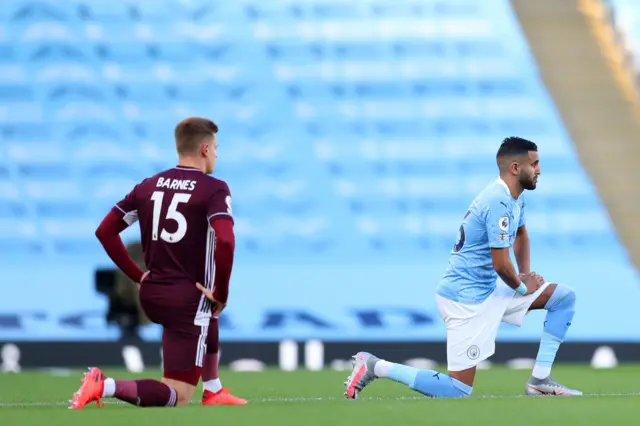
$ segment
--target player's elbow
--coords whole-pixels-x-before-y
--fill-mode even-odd
[[[501,277],[507,273],[508,269],[506,262],[503,261],[505,260],[493,258],[492,263],[493,268],[497,274]]]
[[[497,265],[494,261],[493,266],[493,268],[497,274],[501,277],[504,275],[505,271],[502,265],[498,264]]]
[[[96,238],[101,241],[102,241],[107,234],[107,233],[104,228],[105,227],[100,226],[96,229],[95,234]]]
[[[96,229],[95,234],[98,240],[102,242],[109,238],[110,236],[117,235],[117,232],[113,232],[115,231],[109,227],[108,224],[103,223]]]
[[[233,232],[220,232],[216,233],[215,244],[216,264],[222,268],[232,264],[234,255],[235,247],[235,240]]]
[[[112,211],[106,215],[99,225],[95,232],[95,236],[101,241],[102,241],[107,237],[115,235],[118,235],[120,231],[125,228],[121,224],[121,219],[116,215]]]
[[[230,251],[233,252],[235,245],[235,237],[232,225],[230,221],[226,220],[219,220],[213,222],[213,228],[215,232],[216,250]]]
[[[235,244],[233,240],[232,239],[224,238],[217,238],[216,241],[216,251],[218,252],[223,251],[229,253],[229,252],[233,252],[235,248]]]

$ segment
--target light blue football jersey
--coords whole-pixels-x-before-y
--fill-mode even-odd
[[[525,224],[524,199],[522,195],[516,200],[512,197],[506,184],[501,178],[488,185],[474,200],[465,215],[459,230],[458,238],[451,252],[447,269],[437,288],[437,294],[457,302],[468,304],[480,304],[495,290],[498,276],[493,268],[492,261],[491,248],[511,248],[515,240],[517,229]]]

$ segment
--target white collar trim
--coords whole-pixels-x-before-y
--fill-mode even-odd
[[[509,188],[505,181],[499,177],[496,181],[496,183],[502,186],[505,190],[509,197],[513,199]]]

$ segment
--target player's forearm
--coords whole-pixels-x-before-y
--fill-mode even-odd
[[[518,266],[519,273],[530,273],[530,244],[528,235],[526,231],[522,233],[517,235],[514,244],[514,252],[515,256]]]
[[[116,266],[125,273],[125,275],[135,282],[139,283],[141,280],[144,273],[129,256],[127,251],[119,235],[115,236],[108,236],[98,237],[105,250]]]
[[[215,263],[216,267],[214,291],[213,293],[214,299],[222,303],[227,303],[229,292],[229,286],[232,269],[234,251],[233,247],[227,243],[223,243],[216,247],[216,258]]]
[[[496,272],[505,283],[511,288],[516,289],[521,285],[521,281],[516,271],[514,266],[510,260],[505,262],[497,265],[494,262],[494,268]]]
[[[229,292],[229,286],[234,257],[235,243],[235,239],[232,222],[226,219],[219,219],[211,222],[216,235],[215,258],[215,269],[214,296],[215,300],[223,303],[227,303]]]
[[[115,265],[125,273],[125,275],[135,282],[140,282],[144,273],[130,257],[120,237],[119,233],[127,226],[118,215],[111,211],[104,219],[96,231],[96,236]]]

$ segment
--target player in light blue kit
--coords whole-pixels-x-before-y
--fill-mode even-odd
[[[477,365],[494,354],[496,334],[502,321],[519,326],[530,309],[546,309],[547,313],[535,366],[526,387],[526,395],[581,395],[582,393],[559,384],[552,379],[550,374],[552,364],[574,316],[576,295],[568,286],[548,283],[540,276],[530,270],[530,244],[525,222],[523,191],[535,189],[540,169],[536,143],[517,137],[508,137],[502,143],[496,156],[501,177],[486,187],[475,199],[464,216],[446,271],[437,288],[437,305],[447,331],[447,356],[449,375],[430,370],[423,370],[382,360],[366,352],[355,354],[353,371],[345,383],[347,397],[353,399],[369,384],[377,378],[387,378],[404,384],[416,391],[431,397],[466,397],[471,395]],[[518,266],[518,274],[509,256],[512,246]]]

